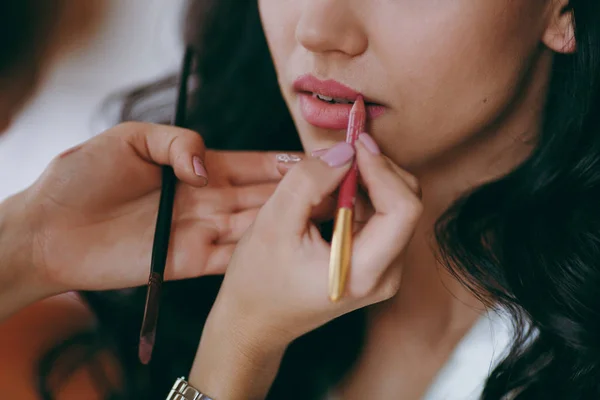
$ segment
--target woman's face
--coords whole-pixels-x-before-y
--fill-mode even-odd
[[[514,111],[512,107],[532,75],[548,71],[536,71],[546,50],[540,43],[547,28],[552,1],[538,0],[259,0],[260,13],[282,91],[307,151],[344,139],[344,127],[351,105],[329,103],[313,96],[314,91],[324,96],[353,100],[359,92],[371,103],[369,129],[387,155],[406,168],[423,166],[454,150],[494,127]]]

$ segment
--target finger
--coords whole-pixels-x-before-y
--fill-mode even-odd
[[[281,153],[273,152],[224,151],[208,151],[206,157],[206,163],[213,170],[218,170],[231,185],[248,185],[269,182],[277,182],[281,180],[282,175],[278,168],[278,161],[277,156]],[[302,153],[286,153],[291,157],[302,157]]]
[[[390,167],[397,173],[418,196],[420,199],[421,195],[421,190],[420,185],[418,179],[407,171],[401,168],[385,155],[382,157],[388,162]],[[376,142],[370,135],[364,133],[359,136],[359,141],[369,150],[371,154],[378,155],[382,154]],[[361,177],[359,182],[364,186],[364,182]]]
[[[136,122],[129,122],[120,125],[114,129],[107,131],[110,135],[119,137],[132,147],[136,154],[146,161],[154,164],[171,166],[174,170],[176,176],[182,181],[196,187],[204,187],[207,183],[208,175],[204,166],[205,146],[202,138],[198,133],[185,129],[176,127]]]
[[[312,218],[316,221],[324,221],[331,220],[335,215],[338,193],[337,189],[333,194],[329,196],[313,211]],[[374,214],[374,210],[367,196],[359,191],[357,195],[356,203],[354,211],[355,222],[364,224]],[[304,156],[299,156],[282,153],[277,156],[278,160],[278,168],[282,176],[286,174],[304,158]],[[311,157],[317,158],[322,156],[331,148],[324,148],[315,150],[311,153]]]
[[[413,192],[420,198],[422,197],[422,192],[420,184],[417,178],[413,175],[396,164],[390,159],[384,155],[383,157],[390,166],[406,183]],[[364,180],[360,174],[359,176],[359,185],[364,188],[366,187]]]
[[[275,223],[279,226],[284,226],[287,231],[294,231],[298,233],[304,233],[313,209],[323,202],[338,186],[349,169],[355,153],[353,146],[343,142],[338,144],[320,159],[307,159],[294,168],[287,174],[279,185],[274,194],[263,209],[270,216],[265,219],[270,223]]]
[[[254,222],[260,210],[260,206],[255,208],[249,209],[216,218],[216,227],[219,233],[219,236],[216,242],[218,244],[236,244],[242,237]],[[327,196],[320,204],[314,207],[311,213],[311,220],[318,222],[331,220],[335,213],[337,201],[332,196]]]
[[[303,155],[294,154],[288,153],[281,153],[276,155],[277,164],[277,168],[282,177],[289,172],[289,170],[295,166],[304,159]]]
[[[366,301],[365,306],[381,302],[386,301],[395,296],[400,290],[402,279],[402,264],[399,259],[390,265],[381,275],[374,288],[371,293],[371,295],[364,298]]]
[[[353,285],[362,285],[361,287],[354,286],[355,290],[363,294],[378,280],[380,276],[405,247],[412,236],[421,213],[422,207],[420,200],[404,180],[390,165],[381,154],[376,154],[368,150],[361,141],[357,145],[357,160],[359,168],[363,177],[376,213],[356,236],[353,257]]]
[[[216,224],[219,236],[216,242],[218,244],[235,244],[238,242],[255,220],[259,212],[259,208],[253,208],[255,209],[250,209],[237,213],[224,215],[216,218]]]
[[[386,156],[383,156],[386,161],[395,173],[399,175],[405,182],[412,191],[416,194],[418,198],[422,198],[422,193],[420,184],[418,179],[413,175],[399,166]]]
[[[334,218],[336,210],[337,204],[337,199],[333,196],[326,196],[322,202],[312,209],[310,219],[316,222],[321,222],[330,221]]]
[[[330,148],[320,148],[313,150],[311,153],[311,157],[320,157],[326,153],[329,149]]]
[[[232,212],[237,212],[253,208],[259,208],[263,206],[274,193],[278,185],[274,183],[264,183],[262,184],[258,184],[246,186],[238,186],[225,189],[223,196],[223,202],[227,204],[224,208]]]
[[[338,201],[338,190],[328,196],[318,205],[312,210],[311,219],[316,222],[324,222],[333,220],[337,209]],[[374,210],[368,199],[364,194],[358,193],[354,209],[354,220],[357,231],[361,229],[372,216],[374,214]]]
[[[205,275],[221,275],[225,274],[228,265],[231,259],[233,253],[236,247],[236,244],[225,244],[223,245],[217,245],[213,246],[208,257],[206,266]]]
[[[374,208],[366,192],[359,190],[356,199],[354,210],[354,219],[356,223],[366,224],[367,221],[371,219],[375,212]]]
[[[235,248],[235,244],[215,244],[215,241],[218,236],[217,232],[208,232],[204,229],[200,229],[199,221],[191,219],[181,221],[177,221],[174,225],[171,238],[170,247],[172,251],[167,259],[167,263],[165,271],[165,278],[168,280],[177,280],[193,278],[201,276],[223,274],[227,266]]]

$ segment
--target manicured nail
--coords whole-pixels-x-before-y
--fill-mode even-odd
[[[318,148],[320,149],[316,149],[311,152],[311,156],[315,158],[320,157],[326,153],[330,148]]]
[[[379,147],[375,141],[371,136],[366,133],[361,133],[359,136],[359,140],[365,147],[368,151],[374,155],[380,155],[381,153]]]
[[[201,160],[198,156],[194,156],[192,160],[193,161],[193,165],[194,173],[198,176],[204,178],[208,181],[208,173]]]
[[[345,142],[339,142],[325,153],[325,154],[320,157],[320,159],[330,166],[335,168],[340,167],[346,164],[352,160],[355,154],[354,148],[349,144]]]
[[[302,158],[296,155],[284,153],[282,153],[276,155],[276,159],[278,163],[283,164],[295,164],[303,160],[302,159]]]

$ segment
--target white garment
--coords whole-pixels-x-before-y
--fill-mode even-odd
[[[182,52],[181,31],[181,11],[185,0],[107,0],[107,14],[99,31],[88,45],[68,55],[54,66],[48,78],[37,95],[10,129],[0,139],[0,200],[25,188],[35,181],[55,155],[70,147],[86,140],[108,127],[113,121],[100,121],[97,117],[103,101],[116,92],[154,81],[158,78],[177,71]]]
[[[494,312],[489,312],[479,320],[458,345],[447,363],[439,373],[423,400],[476,400],[480,397],[485,381],[496,365],[507,353],[511,340],[513,331],[511,322],[508,315]]]
[[[489,312],[478,321],[457,346],[447,363],[438,374],[436,378],[422,400],[478,400],[480,396],[486,379],[497,363],[502,360],[508,350],[513,331],[510,320],[507,315],[494,312]],[[330,396],[328,400],[343,400],[334,396]],[[371,399],[375,400],[399,400],[397,399]]]

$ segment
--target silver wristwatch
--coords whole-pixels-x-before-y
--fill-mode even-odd
[[[177,379],[170,392],[166,400],[213,400],[213,399],[205,395],[196,389],[189,385],[189,383],[182,377]]]

